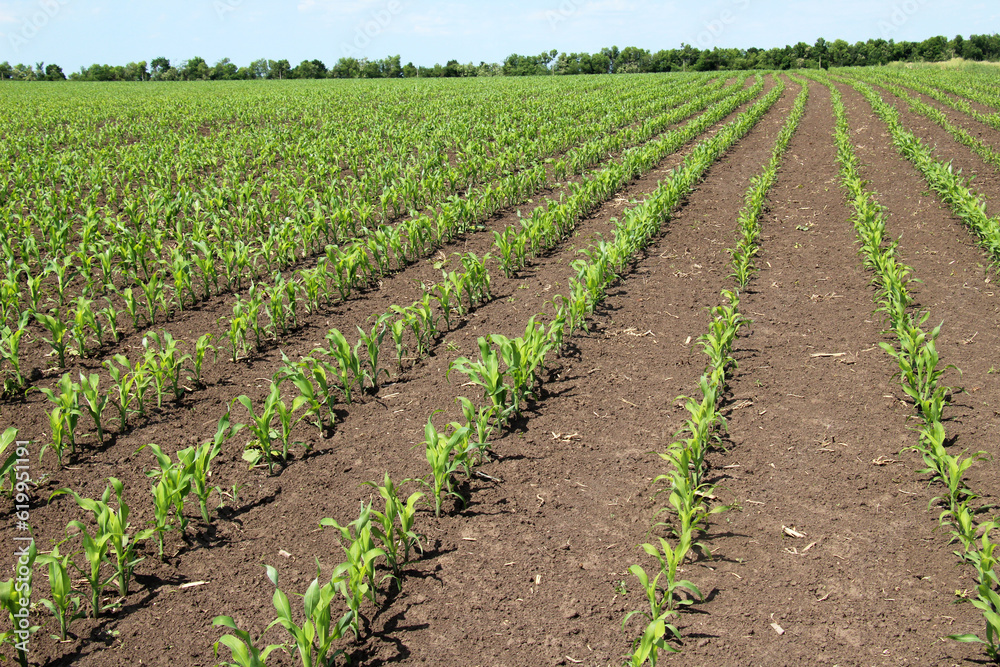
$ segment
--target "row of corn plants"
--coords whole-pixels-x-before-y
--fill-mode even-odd
[[[699,135],[743,104],[759,95],[764,86],[763,79],[759,77],[754,85],[718,103],[689,123],[623,155],[621,161],[612,164],[591,178],[586,178],[578,185],[570,188],[571,194],[566,200],[551,204],[547,207],[537,207],[528,218],[521,219],[521,230],[509,227],[503,233],[494,232],[500,268],[509,278],[525,265],[529,256],[535,257],[547,251],[566,238],[580,219],[632,179],[648,171],[665,157]]]
[[[916,76],[889,70],[880,70],[879,74],[908,88],[928,96],[978,121],[995,129],[1000,129],[1000,114],[993,113],[985,114],[977,110],[965,98],[947,94],[943,91],[956,92],[953,87],[943,87],[939,82],[934,82],[937,87],[924,83],[922,79]],[[987,96],[970,91],[966,91],[955,95],[966,95],[971,100],[986,104]]]
[[[720,401],[727,388],[727,379],[737,367],[731,352],[736,338],[747,320],[739,313],[739,293],[725,290],[721,293],[726,303],[711,309],[711,328],[697,340],[710,361],[698,383],[702,398],[680,396],[689,414],[675,441],[659,456],[668,462],[670,470],[654,479],[654,483],[664,483],[668,502],[655,514],[671,513],[674,520],[657,522],[652,528],[667,527],[675,541],[659,535],[658,544],[644,543],[641,550],[656,560],[658,568],[652,576],[639,564],[630,565],[629,571],[638,579],[649,609],[631,611],[624,619],[623,627],[634,617],[643,618],[646,625],[641,635],[635,639],[629,659],[631,665],[639,667],[647,662],[656,666],[660,652],[679,652],[672,642],[681,639],[681,633],[672,621],[683,608],[703,597],[693,582],[678,577],[686,560],[695,549],[710,559],[711,555],[706,545],[698,540],[710,516],[727,511],[731,507],[710,502],[714,497],[714,485],[706,480],[706,455],[718,442],[727,422],[719,410]],[[746,289],[753,275],[753,259],[759,250],[760,218],[769,191],[776,181],[778,168],[803,115],[808,98],[808,86],[799,81],[802,88],[772,150],[771,158],[761,174],[753,178],[745,197],[745,204],[738,215],[740,238],[730,253],[738,290]]]
[[[97,445],[102,446],[108,425],[104,414],[109,408],[117,411],[117,432],[124,435],[130,428],[130,418],[147,418],[155,396],[156,408],[162,408],[165,396],[177,402],[195,388],[203,387],[202,376],[207,356],[217,353],[207,333],[197,340],[191,353],[185,353],[181,347],[185,344],[166,331],[150,331],[142,341],[143,357],[133,363],[124,355],[119,354],[103,363],[113,385],[110,390],[102,390],[100,374],[79,374],[79,383],[74,382],[70,373],[64,373],[53,388],[35,387],[54,406],[47,414],[52,440],[42,448],[41,457],[50,449],[55,453],[61,468],[67,446],[71,457],[76,457],[80,418],[87,417],[93,420]]]
[[[22,290],[30,296],[29,310],[34,313],[42,306],[42,278],[51,274],[58,296],[58,307],[36,323],[54,332],[49,340],[65,351],[66,340],[75,340],[77,354],[86,355],[103,347],[105,334],[114,342],[118,342],[120,314],[128,314],[134,328],[155,324],[158,317],[197,300],[219,292],[219,280],[223,270],[231,288],[240,287],[245,279],[295,262],[298,231],[309,229],[310,242],[301,245],[302,256],[337,238],[339,227],[352,234],[365,230],[352,216],[331,215],[329,221],[286,217],[278,228],[267,226],[260,244],[245,243],[222,227],[217,210],[212,220],[198,225],[189,239],[181,227],[168,225],[129,229],[127,221],[116,219],[113,237],[127,239],[118,251],[113,252],[101,236],[96,210],[89,210],[80,225],[81,250],[48,262],[45,275],[33,275],[28,263],[32,257],[42,261],[36,244],[17,249],[25,261],[19,265],[12,261],[16,253],[8,235],[4,249],[8,259],[2,292],[12,298],[3,300],[11,318],[18,314],[16,295]],[[104,284],[104,296],[78,298],[75,309],[66,310],[70,282],[85,274],[87,285]],[[136,284],[128,287],[116,285],[112,278],[116,266],[129,257]],[[196,216],[202,209],[197,198],[177,206],[169,215],[177,217],[186,211]],[[651,104],[663,105],[685,99],[679,94],[668,101],[655,98]],[[18,371],[11,369],[12,380],[6,383],[9,388],[18,389]],[[71,225],[67,221],[64,231],[52,237],[68,237]],[[106,308],[94,308],[95,298],[108,302]],[[273,263],[271,257],[287,256],[288,262]],[[300,287],[291,282],[285,286],[289,294]],[[99,267],[105,276],[95,279],[94,271]],[[17,352],[7,349],[4,357],[13,357]],[[20,319],[15,333],[27,324]],[[221,202],[221,195],[204,201]],[[65,356],[60,355],[60,365],[65,365]],[[303,207],[297,194],[295,205]],[[28,290],[17,289],[24,282]],[[430,236],[425,226],[422,236]],[[160,267],[155,257],[163,257]],[[279,328],[283,313],[278,312]],[[279,283],[270,292],[283,287]],[[13,334],[4,336],[10,342]]]
[[[948,439],[942,415],[953,391],[940,380],[949,367],[941,367],[935,342],[941,332],[941,324],[928,332],[921,327],[931,317],[928,311],[912,312],[913,300],[906,286],[913,281],[910,268],[897,258],[897,242],[887,239],[885,225],[887,213],[865,186],[860,175],[840,92],[828,81],[820,80],[831,88],[836,119],[835,138],[841,170],[841,181],[851,200],[853,222],[857,232],[865,266],[874,272],[878,309],[897,338],[896,346],[884,342],[879,345],[896,362],[902,389],[912,401],[921,421],[918,443],[910,448],[919,454],[926,467],[918,471],[945,488],[943,494],[931,500],[930,506],[941,509],[938,520],[962,549],[955,554],[977,571],[977,597],[970,602],[983,613],[986,624],[985,640],[974,634],[950,635],[955,641],[983,643],[987,654],[993,661],[1000,661],[1000,569],[989,534],[999,526],[995,520],[977,522],[976,516],[987,508],[975,508],[972,503],[977,497],[964,480],[965,473],[978,460],[986,456],[984,452],[952,454],[947,449]]]
[[[902,125],[897,110],[886,102],[868,85],[854,78],[847,81],[866,98],[876,113],[887,126],[899,153],[915,165],[928,184],[978,238],[980,244],[992,257],[994,262],[1000,261],[1000,226],[997,218],[990,218],[986,211],[986,202],[969,187],[969,180],[953,170],[950,164],[944,164],[935,159],[932,151]]]
[[[970,148],[986,162],[994,166],[1000,166],[1000,155],[988,144],[961,127],[952,123],[944,112],[916,98],[899,85],[879,73],[857,72],[852,72],[852,76],[882,87],[898,97],[906,103],[910,109],[930,119],[950,134],[960,143]]]
[[[483,400],[477,403],[465,397],[458,397],[466,423],[453,422],[440,431],[430,417],[424,429],[424,447],[431,474],[422,482],[437,514],[441,514],[444,499],[451,496],[460,504],[464,503],[457,476],[460,471],[471,479],[473,467],[484,458],[491,433],[517,417],[536,394],[547,354],[562,347],[569,320],[565,314],[565,298],[558,315],[548,327],[530,318],[523,336],[512,339],[496,334],[478,339],[479,359],[458,358],[450,364],[448,374],[458,372],[483,389]],[[341,526],[328,518],[322,524],[337,528],[345,544],[345,553],[356,555],[356,565],[344,564],[338,566],[328,584],[321,586],[319,575],[306,593],[305,624],[299,625],[293,619],[284,593],[277,589],[273,598],[278,617],[271,625],[282,625],[291,635],[304,665],[331,664],[336,655],[332,643],[345,634],[349,625],[362,620],[361,607],[365,597],[375,604],[374,563],[386,555],[385,543],[374,540],[360,527]],[[262,636],[256,638],[244,631],[230,617],[218,617],[214,623],[235,631],[219,641],[231,650],[234,663],[242,667],[264,665],[268,655],[282,645],[261,646]],[[774,103],[780,93],[779,89],[708,143],[732,145]],[[617,255],[613,257],[606,250],[590,255],[592,262],[604,268],[596,272],[606,285],[615,279],[627,260]],[[332,623],[330,608],[336,590],[340,590],[348,604],[348,610],[338,623]],[[704,163],[699,170],[682,172],[690,181],[684,190],[672,188],[674,204],[709,165]],[[725,148],[714,145],[701,159],[711,162]],[[268,575],[277,587],[277,572],[268,567]],[[642,228],[650,235],[656,231],[647,227],[632,226],[635,234]],[[346,585],[353,571],[357,586]],[[590,297],[591,304],[597,301],[596,290]],[[362,507],[362,518],[369,508]]]
[[[244,343],[250,334],[257,346],[266,335],[274,336],[296,326],[298,314],[297,301],[303,301],[302,308],[309,313],[319,307],[322,298],[330,301],[332,292],[344,298],[394,268],[399,269],[484,219],[501,207],[515,202],[546,186],[544,164],[512,175],[474,194],[445,203],[435,217],[419,216],[403,228],[382,226],[372,231],[351,226],[350,234],[363,233],[363,237],[343,247],[328,245],[315,269],[303,269],[288,281],[275,271],[274,286],[252,285],[247,305],[237,296],[229,333],[230,340]],[[84,318],[78,312],[73,322],[66,323],[58,311],[53,315],[37,315],[39,322],[55,332],[49,340],[64,353],[71,339],[77,341],[77,354],[87,354],[87,337],[96,338],[98,348],[104,345],[102,334],[106,329],[117,343],[120,314],[128,314],[134,327],[155,323],[158,312],[169,314],[173,301],[166,296],[171,290],[155,270],[148,281],[141,283],[141,294],[131,288],[115,289],[125,311],[118,311],[107,296],[107,307],[90,313],[92,301],[80,297]],[[235,250],[219,249],[203,240],[198,243],[202,257],[191,255],[186,260],[187,290],[193,290],[192,260],[201,270],[205,298],[220,287],[217,263],[223,262],[231,287],[240,287],[249,268],[251,276],[256,275],[258,257],[265,256],[267,269],[273,269],[268,253],[278,236],[273,235],[256,251],[238,240]],[[613,140],[601,139],[568,154],[554,166],[553,172],[565,172],[569,167],[578,170],[588,162],[580,155],[594,157],[592,144],[608,152],[647,138],[649,134],[732,91],[737,84],[718,91],[713,88],[690,103],[642,126],[641,130],[627,130],[614,135]],[[672,105],[688,98],[682,93],[668,100]],[[326,229],[325,240],[330,240],[332,225]],[[65,354],[59,354],[60,365],[65,365]],[[284,220],[286,228],[295,222],[290,219]],[[184,292],[175,282],[175,292]],[[233,344],[234,358],[240,356]],[[164,245],[161,237],[154,245]],[[261,315],[269,315],[262,325]]]

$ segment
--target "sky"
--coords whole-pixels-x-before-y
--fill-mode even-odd
[[[820,37],[856,42],[874,38],[919,41],[938,35],[1000,33],[1000,7],[991,0],[705,0],[701,2],[630,0],[514,0],[502,3],[462,0],[177,0],[162,3],[145,0],[0,0],[0,62],[35,64],[39,62],[59,64],[67,74],[94,63],[121,65],[165,56],[175,65],[198,55],[212,64],[227,57],[240,66],[259,58],[288,59],[293,66],[304,60],[319,59],[330,67],[342,56],[377,59],[399,54],[404,63],[429,66],[455,59],[461,62],[502,62],[510,53],[537,54],[544,51],[595,52],[606,46],[635,46],[652,50],[678,48],[684,43],[700,48],[769,48],[803,41],[811,45]]]

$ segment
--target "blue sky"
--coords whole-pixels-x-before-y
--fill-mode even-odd
[[[515,0],[504,4],[463,0],[294,0],[282,3],[265,0],[175,0],[166,4],[141,0],[0,0],[0,61],[59,64],[67,73],[94,63],[122,64],[165,56],[175,64],[196,55],[213,64],[225,56],[242,66],[257,58],[287,59],[294,65],[305,59],[319,58],[329,66],[345,55],[375,59],[396,54],[421,66],[454,59],[464,62],[501,62],[511,53],[535,54],[549,50],[594,52],[605,46],[637,46],[655,51],[688,43],[698,47],[768,47],[841,38],[851,42],[879,37],[917,41],[941,34],[949,36],[1000,32],[1000,11],[995,2],[977,0],[708,0],[699,3],[638,0]]]

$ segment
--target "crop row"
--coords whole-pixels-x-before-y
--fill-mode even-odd
[[[952,455],[947,448],[948,442],[943,413],[954,390],[940,381],[948,367],[941,368],[935,342],[941,332],[941,324],[928,332],[921,327],[931,317],[928,311],[912,312],[913,300],[907,287],[914,280],[911,269],[897,259],[897,242],[886,238],[886,212],[866,187],[860,174],[840,93],[827,79],[816,77],[831,88],[836,119],[835,137],[841,169],[841,181],[851,200],[853,218],[866,268],[875,273],[877,311],[883,315],[897,339],[895,346],[883,342],[879,345],[896,362],[902,390],[913,402],[921,420],[918,443],[910,448],[920,455],[926,467],[918,472],[930,476],[932,482],[944,486],[944,493],[930,501],[941,509],[938,521],[963,548],[956,553],[962,561],[973,566],[977,575],[977,598],[971,603],[983,613],[986,624],[985,640],[971,634],[951,635],[952,639],[964,642],[982,642],[990,659],[1000,660],[1000,570],[989,533],[998,527],[995,521],[977,522],[975,517],[982,509],[971,505],[977,496],[965,483],[964,474],[984,453]]]
[[[547,326],[531,317],[523,336],[512,339],[496,334],[479,338],[479,359],[459,358],[450,363],[449,372],[460,372],[484,391],[480,405],[459,396],[469,422],[465,425],[454,423],[439,432],[430,418],[425,428],[425,446],[431,475],[427,482],[438,512],[444,495],[454,495],[462,503],[454,475],[461,470],[470,475],[469,444],[484,440],[483,434],[505,425],[522,411],[527,401],[534,396],[547,355],[562,348],[566,335],[575,330],[566,309],[573,297],[563,297],[555,317]],[[579,290],[585,318],[603,297],[608,284],[614,281],[633,253],[647,243],[658,230],[666,213],[723,150],[745,134],[781,94],[777,89],[711,139],[699,145],[685,163],[658,188],[657,193],[643,205],[631,210],[616,227],[615,243],[591,246],[587,251],[588,261],[577,267],[577,278],[570,279],[570,294]],[[240,661],[244,655],[264,656],[264,648],[241,649],[237,641],[228,638],[226,645],[234,648],[233,657],[241,665],[264,664]],[[242,633],[237,638],[242,641],[253,639],[249,633]],[[582,319],[577,326],[586,326]]]
[[[197,478],[197,472],[193,465],[192,460],[202,460],[209,464],[214,457],[223,443],[229,439],[242,425],[228,427],[228,416],[224,418],[225,425],[221,424],[215,443],[207,443],[201,448],[181,451],[177,453],[178,459],[176,463],[172,461],[156,448],[151,448],[157,456],[157,460],[160,465],[159,483],[153,487],[153,495],[157,505],[157,525],[150,534],[142,533],[142,539],[147,539],[150,535],[155,534],[162,540],[162,536],[173,524],[177,523],[177,529],[183,532],[186,523],[184,519],[183,508],[184,499],[190,492],[191,488],[201,488],[204,492],[205,484],[195,484],[189,480]],[[359,366],[358,345],[351,350],[341,336],[338,337],[331,332],[331,345],[326,355],[335,361],[333,365],[318,364],[310,368],[310,372],[317,368],[331,369],[341,378],[340,389],[344,390],[345,400],[350,400],[348,390],[350,376]],[[454,462],[457,455],[454,443],[454,432],[442,438],[446,447],[443,459],[438,455],[438,461],[446,464],[445,468],[449,471],[442,475],[439,469],[432,477],[436,480],[434,484],[428,485],[433,491],[438,508],[440,508],[441,493],[447,493],[450,489],[449,479],[454,467]],[[170,361],[164,362],[161,357],[165,352],[165,348],[174,347],[172,339],[167,340],[165,335],[163,341],[156,339],[149,357],[144,361],[144,365],[148,364],[152,368],[165,365],[177,371],[184,366],[185,360],[174,353],[166,353]],[[258,444],[259,446],[262,438],[265,443],[276,433],[259,413],[254,415],[254,411],[248,400],[243,404],[251,414],[252,419],[245,427],[252,431],[255,435],[259,435]],[[342,589],[351,593],[352,599],[358,602],[354,596],[360,590],[371,592],[371,600],[374,596],[373,581],[362,574],[360,578],[354,577],[357,585],[345,584]],[[82,388],[74,387],[74,383],[69,381],[68,376],[64,376],[63,385],[57,390],[66,395],[85,393]],[[428,461],[433,463],[433,452],[438,451],[442,447],[431,445],[442,440],[434,435],[433,426],[429,426],[431,430],[428,436]],[[470,425],[474,423],[481,425],[487,424],[491,413],[479,410],[477,414],[471,414]],[[74,418],[81,417],[85,408],[93,407],[88,398],[85,404],[77,399],[76,406],[67,411],[74,413]],[[351,545],[365,542],[364,528],[350,532]],[[270,410],[279,416],[282,411],[279,405],[280,399],[265,402],[264,411]],[[174,384],[169,380],[180,376],[164,371],[165,382],[156,382],[157,387]],[[377,362],[372,365],[372,373],[367,376],[373,387],[378,378]],[[356,609],[350,613],[350,618],[344,617],[348,626],[353,620],[356,624],[360,617]],[[302,366],[286,364],[285,375],[302,370]],[[271,453],[270,447],[266,445],[259,448],[260,453],[265,457],[269,457]],[[100,563],[105,560],[98,549],[95,553],[95,562],[98,562],[98,573],[100,570]],[[54,403],[64,400],[61,395],[53,391],[51,399]],[[380,548],[380,555],[387,554],[391,547],[384,543]],[[302,404],[295,407],[308,406],[307,402],[299,400],[302,396],[294,402]],[[100,613],[100,609],[95,607],[91,610],[94,615]],[[118,512],[122,512],[123,502],[120,498]],[[469,442],[466,438],[463,451],[467,450]],[[99,419],[95,419],[95,424],[100,432]],[[104,585],[96,577],[94,580],[97,585]],[[205,454],[190,457],[196,451]],[[200,504],[203,508],[203,519],[207,520],[204,516],[204,503],[200,500]],[[46,558],[55,558],[57,554],[48,554]],[[62,609],[68,613],[72,611],[68,606]],[[470,456],[474,454],[475,448],[467,452]],[[207,465],[202,465],[202,470],[207,472]],[[140,542],[140,538],[136,536],[133,541]],[[309,364],[305,358],[301,364]],[[373,549],[361,549],[367,553]],[[276,592],[275,598],[277,601],[280,596]],[[93,418],[95,412],[88,410]],[[352,546],[347,548],[347,552],[351,552]],[[326,591],[330,590],[329,586],[322,589]],[[478,427],[477,432],[482,433],[482,429]],[[470,427],[460,427],[470,431]],[[107,503],[108,497],[101,501]],[[65,614],[59,618],[67,619]],[[283,427],[280,432],[286,433]],[[366,566],[357,571],[365,570]],[[55,412],[59,414],[58,406]],[[335,587],[340,584],[330,584]],[[63,595],[59,600],[65,600]],[[385,512],[389,512],[388,505]],[[62,563],[67,566],[68,561]],[[359,385],[364,381],[359,380]],[[275,575],[272,580],[277,580]],[[96,390],[96,386],[90,386]],[[95,397],[98,401],[101,397]],[[89,537],[80,539],[92,539]],[[378,556],[372,556],[371,560]],[[61,580],[57,576],[55,580]],[[526,337],[530,336],[526,332]],[[447,446],[449,442],[453,444]],[[127,513],[127,508],[123,511]]]
[[[658,455],[669,463],[668,472],[655,478],[654,483],[665,483],[660,492],[668,496],[667,505],[656,512],[676,515],[672,522],[660,521],[653,528],[668,527],[676,542],[660,536],[658,545],[644,543],[642,550],[657,561],[658,569],[652,578],[639,564],[630,566],[629,571],[639,579],[650,609],[629,612],[622,625],[635,615],[646,619],[645,631],[634,642],[630,660],[633,667],[641,667],[646,661],[656,666],[659,651],[674,652],[679,650],[669,641],[681,639],[680,630],[670,621],[686,606],[703,597],[695,583],[678,578],[679,571],[694,548],[711,559],[711,552],[697,537],[705,530],[708,517],[728,510],[729,506],[708,504],[714,496],[714,485],[706,480],[706,455],[719,440],[719,433],[727,424],[718,408],[727,388],[727,378],[737,365],[731,354],[736,337],[747,321],[739,312],[739,294],[725,289],[721,294],[727,303],[712,308],[710,329],[697,340],[710,361],[698,383],[702,398],[682,396],[677,399],[684,402],[688,416],[674,443]],[[760,217],[769,191],[776,181],[778,168],[803,115],[808,98],[808,87],[797,80],[802,88],[772,150],[771,158],[761,174],[751,179],[743,207],[737,217],[740,233],[736,244],[730,251],[737,289],[745,289],[753,274],[753,258],[759,250]]]
[[[894,143],[901,155],[914,164],[929,185],[978,238],[980,244],[992,257],[995,262],[1000,260],[1000,229],[997,218],[990,218],[986,211],[986,202],[977,194],[969,188],[969,181],[959,173],[955,173],[950,164],[944,164],[935,159],[932,151],[902,125],[897,110],[884,102],[871,87],[857,80],[849,80],[850,84],[866,98],[876,113],[887,126]]]
[[[365,233],[364,237],[343,246],[327,246],[323,249],[313,248],[310,252],[325,251],[315,269],[297,271],[298,279],[286,280],[279,274],[267,295],[272,301],[288,299],[289,316],[296,316],[293,300],[305,300],[304,310],[318,308],[319,298],[332,288],[323,277],[329,268],[341,296],[347,295],[374,277],[374,272],[385,274],[394,260],[396,271],[446,239],[474,226],[500,208],[515,203],[546,185],[544,165],[517,173],[442,206],[433,216],[424,215],[393,227],[382,226],[370,232],[353,228],[338,231],[337,227],[322,227],[322,233],[311,223],[302,225],[289,220],[288,227],[302,229],[297,235],[313,238],[314,244],[337,243],[341,234]],[[281,237],[271,239],[256,251],[241,242],[228,249],[224,243],[221,249],[206,240],[194,242],[200,251],[192,255],[174,248],[169,268],[174,277],[175,295],[170,297],[170,288],[155,269],[149,281],[140,281],[141,293],[129,288],[117,290],[121,297],[118,308],[109,300],[106,308],[95,311],[92,299],[78,297],[69,322],[60,323],[59,313],[39,318],[59,346],[75,337],[79,354],[87,355],[87,339],[103,344],[105,333],[110,341],[118,342],[122,308],[136,328],[155,325],[157,314],[171,312],[176,296],[182,306],[188,295],[193,303],[201,290],[205,299],[213,292],[220,293],[219,280],[224,277],[230,289],[239,289],[249,277],[281,267],[272,265],[271,251]],[[661,119],[670,123],[725,93],[718,92],[701,96]],[[644,138],[643,133],[626,132],[617,134],[618,141],[596,140],[607,152]],[[39,278],[28,280],[29,310],[19,313],[23,329],[25,316],[40,298]],[[556,170],[579,169],[585,164],[573,151],[556,165]],[[53,265],[58,285],[66,285],[75,269],[66,265]],[[17,272],[12,279],[4,280],[8,292],[15,296]],[[591,160],[595,155],[589,144],[580,148]],[[288,261],[294,261],[295,245],[289,241],[285,246],[292,255]],[[232,321],[240,321],[238,298]],[[257,286],[257,299],[262,299],[263,286]],[[12,340],[13,332],[8,326],[6,340]],[[279,324],[285,312],[276,312]],[[13,362],[17,350],[8,350]]]

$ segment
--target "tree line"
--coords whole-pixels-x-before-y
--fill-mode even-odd
[[[165,57],[122,65],[95,64],[68,75],[58,65],[41,62],[32,65],[0,63],[0,80],[49,81],[67,80],[92,81],[169,81],[350,78],[406,78],[562,75],[765,69],[770,70],[884,65],[890,62],[938,62],[957,57],[972,61],[1000,60],[1000,34],[949,38],[938,36],[919,42],[873,39],[852,44],[840,39],[830,42],[821,37],[812,45],[804,43],[769,49],[697,48],[685,43],[680,48],[651,52],[637,47],[605,48],[596,53],[566,53],[553,50],[536,55],[510,54],[503,63],[462,64],[456,60],[430,67],[416,66],[411,62],[403,66],[399,55],[378,59],[342,57],[330,68],[319,59],[305,60],[293,67],[288,60],[258,59],[241,68],[226,57],[210,66],[203,58],[196,57],[174,65]]]

